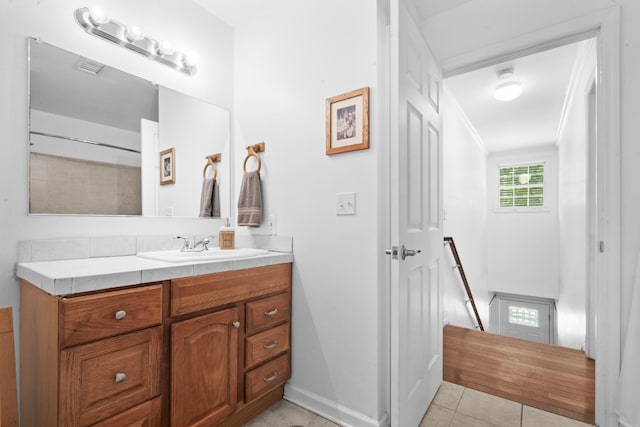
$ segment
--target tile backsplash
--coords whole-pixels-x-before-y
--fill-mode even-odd
[[[18,242],[18,262],[34,262],[89,258],[134,255],[139,252],[174,249],[181,249],[182,243],[173,235],[156,235],[152,236],[124,236],[90,237],[30,240]],[[293,252],[293,240],[291,236],[245,235],[236,235],[236,247],[249,247],[279,252]],[[213,246],[217,246],[217,235],[213,242]]]

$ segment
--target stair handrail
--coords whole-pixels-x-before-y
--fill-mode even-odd
[[[470,302],[477,322],[477,328],[481,331],[485,331],[477,309],[474,298],[471,291],[468,281],[463,269],[461,260],[458,253],[453,237],[449,236],[444,236],[444,244],[449,246],[452,252],[456,264],[453,268],[458,270],[460,274],[468,299],[468,302]]]

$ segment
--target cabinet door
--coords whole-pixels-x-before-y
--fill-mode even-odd
[[[160,394],[160,363],[162,344],[162,331],[160,326],[61,351],[60,364],[60,425],[67,427],[92,425],[97,422],[144,402]]]
[[[171,405],[172,409],[171,426],[211,426],[234,411],[237,403],[238,339],[239,323],[233,324],[239,320],[238,308],[232,308],[176,323],[171,326]]]

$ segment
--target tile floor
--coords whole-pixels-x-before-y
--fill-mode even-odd
[[[577,427],[587,427],[590,425],[543,411],[448,382],[444,382],[441,386],[419,427]],[[282,399],[244,427],[333,427],[337,425],[304,409]]]
[[[586,427],[590,425],[581,422],[514,402],[448,382],[444,382],[438,391],[427,413],[421,422],[420,427],[541,427]]]

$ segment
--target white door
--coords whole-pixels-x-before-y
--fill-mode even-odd
[[[442,381],[442,326],[441,259],[443,255],[441,145],[441,121],[439,113],[441,73],[426,43],[402,0],[395,0],[391,7],[391,47],[390,51],[391,75],[390,163],[391,197],[391,243],[399,249],[391,261],[391,423],[392,427],[417,427]],[[408,252],[403,260],[402,247]]]
[[[159,153],[158,143],[159,126],[157,122],[141,119],[141,152],[148,155],[141,155],[141,174],[142,216],[158,216],[158,187],[157,183],[160,175],[158,159],[155,153]]]

